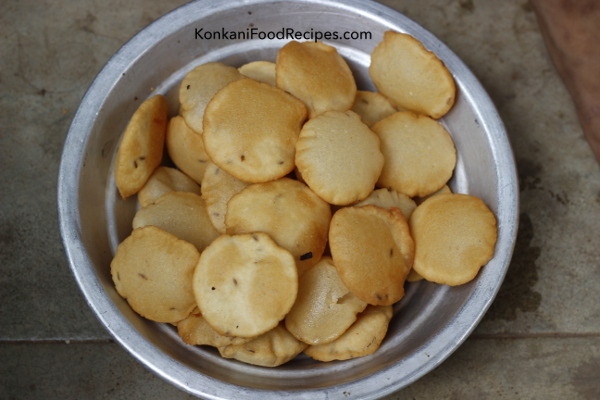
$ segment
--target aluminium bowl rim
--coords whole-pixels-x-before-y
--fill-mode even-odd
[[[81,239],[81,228],[78,217],[79,196],[76,190],[84,160],[83,156],[94,124],[93,115],[102,105],[125,66],[134,62],[129,55],[141,56],[155,38],[171,34],[177,30],[175,21],[184,17],[188,9],[193,8],[196,13],[203,12],[209,15],[222,10],[245,5],[269,4],[270,0],[241,0],[214,8],[212,2],[195,1],[177,8],[164,15],[140,31],[122,46],[107,62],[97,75],[86,92],[73,119],[64,145],[59,171],[57,198],[58,202],[61,237],[70,268],[89,306],[114,339],[144,365],[173,384],[193,394],[213,399],[220,399],[219,390],[224,390],[233,396],[247,396],[251,393],[266,399],[273,393],[268,390],[242,387],[199,374],[190,368],[171,360],[171,366],[177,369],[177,374],[171,373],[155,365],[168,358],[140,334],[115,307],[99,281]],[[486,118],[481,120],[488,132],[497,132],[493,140],[502,147],[497,153],[505,169],[501,175],[505,198],[498,203],[507,205],[514,213],[505,230],[504,244],[507,240],[510,247],[502,252],[502,282],[514,249],[518,222],[518,187],[514,158],[503,123],[489,96],[477,79],[461,60],[448,48],[425,29],[399,12],[381,4],[370,1],[350,0],[341,5],[335,1],[292,0],[297,3],[314,3],[331,5],[362,13],[388,26],[401,25],[417,32],[446,53],[454,68],[461,69],[461,77],[482,102],[487,111]],[[428,361],[426,367],[415,370],[411,376],[403,377],[400,384],[394,381],[397,364],[368,376],[348,383],[303,391],[277,391],[276,398],[290,396],[296,398],[326,398],[328,394],[339,394],[342,390],[360,392],[359,387],[365,381],[378,379],[382,384],[377,391],[367,394],[362,398],[374,398],[391,393],[415,381],[435,368],[460,346],[473,331],[489,307],[500,288],[499,284],[491,288],[475,288],[474,296],[484,296],[478,291],[486,289],[485,295],[487,299],[483,307],[478,307],[475,321],[469,317],[470,326],[462,330],[456,339],[456,346],[438,350]],[[461,309],[457,314],[457,320],[462,315],[469,310]],[[89,279],[90,272],[95,279]],[[188,380],[193,376],[194,382]]]

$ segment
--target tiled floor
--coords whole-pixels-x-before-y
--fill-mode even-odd
[[[513,261],[499,295],[477,330],[450,358],[430,374],[386,399],[600,399],[600,169],[584,140],[568,96],[547,57],[534,16],[526,0],[501,1],[485,0],[384,0],[385,4],[402,12],[434,33],[462,58],[487,88],[503,119],[513,145],[520,177],[521,223]],[[57,0],[52,2],[7,0],[0,2],[0,323],[0,399],[182,399],[191,397],[151,373],[115,344],[87,307],[65,261],[57,226],[56,179],[62,144],[81,97],[98,70],[127,39],[156,18],[184,1]]]

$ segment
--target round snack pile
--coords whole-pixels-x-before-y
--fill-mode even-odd
[[[115,183],[123,199],[137,194],[140,207],[131,222],[132,233],[118,245],[110,270],[117,291],[139,315],[154,321],[173,324],[184,344],[214,347],[221,356],[264,367],[276,367],[302,354],[322,362],[373,355],[384,341],[395,306],[403,297],[406,283],[422,280],[453,286],[470,282],[493,256],[498,232],[494,214],[479,197],[452,192],[449,185],[458,157],[451,135],[438,120],[451,109],[456,95],[453,78],[441,60],[408,35],[389,31],[373,50],[369,72],[377,91],[358,90],[350,68],[335,47],[319,42],[290,42],[280,49],[276,61],[258,60],[236,67],[213,61],[193,68],[180,83],[178,113],[168,116],[166,98],[159,94],[144,101],[129,121],[116,154]]]

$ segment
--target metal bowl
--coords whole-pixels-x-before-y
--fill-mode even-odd
[[[348,398],[371,399],[389,394],[415,381],[443,362],[472,332],[490,305],[502,282],[511,257],[518,223],[518,192],[514,160],[504,127],[493,104],[479,82],[457,56],[430,33],[398,12],[373,2],[353,0],[342,3],[326,0],[241,0],[229,2],[208,0],[190,3],[158,19],[124,45],[108,62],[89,88],[72,123],[64,148],[58,185],[58,201],[62,239],[72,271],[91,308],[112,336],[143,364],[176,386],[200,397],[214,399],[323,399]],[[210,348],[188,346],[181,342],[172,327],[146,320],[136,315],[116,292],[110,277],[109,266],[117,244],[129,234],[136,200],[121,200],[114,189],[112,163],[119,137],[133,112],[143,100],[155,93],[165,94],[171,103],[171,111],[176,112],[176,86],[183,76],[196,65],[209,61],[221,61],[236,66],[252,60],[275,60],[276,52],[289,38],[278,38],[276,33],[292,30],[306,34],[302,39],[314,40],[317,32],[369,32],[371,37],[323,40],[336,46],[349,63],[361,88],[372,89],[367,72],[370,52],[381,39],[385,30],[395,30],[412,34],[443,60],[455,77],[459,93],[454,108],[442,121],[452,134],[458,150],[459,158],[451,185],[454,191],[471,193],[482,198],[497,215],[499,233],[495,256],[482,270],[475,280],[463,286],[451,287],[423,282],[408,285],[405,298],[397,304],[388,334],[379,351],[370,356],[342,362],[319,363],[302,356],[279,368],[263,368],[223,359]],[[247,32],[248,38],[217,37],[216,32],[208,40],[206,33],[224,31]]]

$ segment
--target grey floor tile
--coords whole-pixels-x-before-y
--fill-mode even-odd
[[[591,400],[600,398],[600,337],[565,338],[482,339],[471,338],[444,363],[428,375],[396,394],[386,397],[385,400],[423,399],[456,399],[464,400],[495,399],[512,399],[549,400],[556,399]]]
[[[531,399],[550,400],[554,399],[595,400],[600,397],[600,337],[496,339],[475,337],[469,340],[435,370],[397,393],[387,396],[384,400],[455,399]],[[189,399],[193,398],[147,370],[116,344],[105,342],[90,343],[58,343],[0,344],[0,398],[5,399],[101,399]]]
[[[8,400],[88,399],[92,400],[109,399],[146,399],[150,400],[167,399],[181,400],[195,398],[174,387],[152,373],[132,358],[120,347],[113,343],[66,344],[56,343],[12,344],[0,344],[0,398]]]
[[[108,338],[106,334],[89,311],[79,292],[65,259],[59,235],[56,196],[57,174],[64,139],[79,102],[95,75],[107,60],[125,41],[157,17],[183,3],[183,1],[130,3],[126,8],[118,1],[57,2],[48,4],[33,1],[8,2],[0,3],[0,142],[0,176],[1,190],[0,221],[0,339]]]
[[[448,2],[441,6],[435,1],[409,2],[397,0],[382,0],[384,4],[401,11],[436,35],[461,57],[480,80],[496,105],[505,124],[514,150],[520,180],[521,226],[512,264],[499,296],[479,328],[480,332],[568,332],[587,333],[600,331],[600,293],[595,288],[600,287],[600,248],[595,233],[600,229],[600,182],[598,166],[579,126],[572,102],[548,57],[534,14],[526,0],[509,2],[479,1],[464,1]]]

